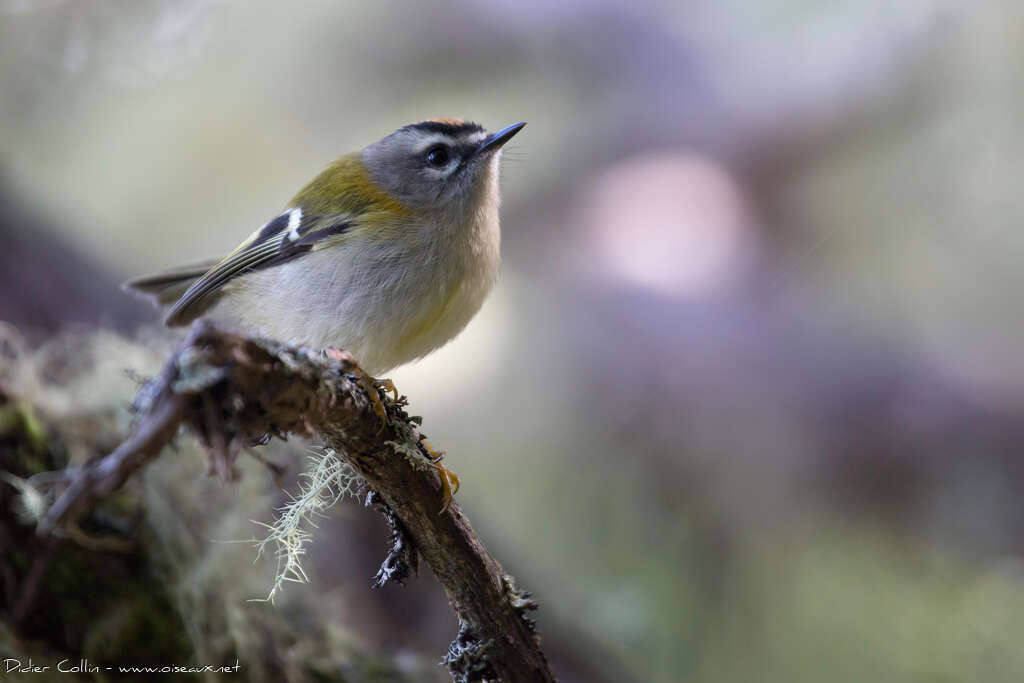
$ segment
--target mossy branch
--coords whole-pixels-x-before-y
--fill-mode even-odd
[[[373,505],[387,515],[398,540],[384,565],[414,561],[417,553],[430,565],[459,620],[461,630],[444,658],[455,681],[551,681],[555,680],[526,612],[537,604],[519,589],[479,540],[456,502],[439,515],[444,503],[440,478],[427,461],[417,426],[396,403],[388,403],[388,423],[381,427],[354,361],[344,355],[331,359],[312,351],[225,332],[207,323],[199,322],[157,376],[136,396],[137,421],[133,434],[112,453],[82,466],[42,519],[37,530],[43,535],[66,523],[121,486],[130,475],[155,458],[185,424],[210,447],[212,469],[230,478],[234,456],[240,447],[291,434],[320,439],[345,459],[372,491]],[[404,574],[392,568],[383,577]]]

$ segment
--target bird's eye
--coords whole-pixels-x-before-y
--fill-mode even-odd
[[[441,145],[437,145],[429,150],[426,154],[425,159],[427,165],[437,168],[441,168],[447,165],[449,158],[449,150],[447,146]]]

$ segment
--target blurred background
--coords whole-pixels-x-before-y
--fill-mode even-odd
[[[110,448],[127,429],[134,382],[122,369],[152,374],[175,335],[156,330],[156,314],[116,290],[123,278],[227,251],[284,206],[295,190],[334,157],[424,117],[459,116],[495,129],[522,119],[530,123],[504,153],[503,276],[483,311],[454,343],[392,376],[463,483],[458,499],[492,552],[542,604],[538,619],[547,652],[564,681],[1017,681],[1024,675],[1024,352],[1023,88],[1024,6],[1012,0],[627,2],[451,0],[429,3],[0,0],[0,320],[6,321],[0,388],[0,464],[20,477]],[[205,478],[200,453],[183,438],[179,451],[152,467],[137,491],[142,550],[89,549],[70,557],[31,541],[31,527],[10,517],[0,528],[4,591],[0,651],[124,661],[140,655],[131,634],[166,647],[145,661],[239,662],[251,680],[311,680],[314,659],[339,680],[447,680],[435,664],[458,628],[429,570],[404,588],[368,589],[387,542],[377,515],[348,500],[320,524],[308,563],[310,585],[288,586],[283,606],[246,601],[265,594],[274,568],[243,543],[286,497],[267,469],[247,460],[240,484]],[[90,583],[114,567],[158,602],[100,601],[69,616],[55,598],[110,590]],[[276,445],[265,456],[289,467],[286,490],[304,461],[303,444]],[[33,586],[65,576],[71,582],[26,598]],[[12,509],[18,488],[7,479],[0,502]],[[182,623],[155,624],[167,612]]]

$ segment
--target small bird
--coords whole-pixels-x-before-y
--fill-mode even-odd
[[[351,353],[366,372],[375,376],[429,353],[455,337],[478,311],[495,283],[499,266],[499,161],[502,147],[527,124],[518,122],[490,135],[478,124],[450,117],[409,124],[358,152],[341,156],[298,192],[282,213],[267,222],[224,258],[201,262],[125,282],[124,287],[169,308],[165,323],[177,327],[204,316],[238,329],[290,343],[322,349],[341,348]]]

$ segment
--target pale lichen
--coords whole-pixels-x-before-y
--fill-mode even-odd
[[[7,482],[17,490],[19,494],[16,499],[19,503],[15,509],[18,518],[22,523],[34,525],[42,518],[52,501],[52,497],[45,494],[28,479],[22,478],[7,472],[0,471],[0,478]]]
[[[447,667],[452,677],[453,683],[471,683],[498,679],[497,675],[490,661],[490,657],[494,654],[495,648],[493,639],[481,639],[474,627],[464,620],[460,619],[459,632],[456,638],[449,646],[449,650],[438,663]]]
[[[391,426],[395,433],[397,439],[384,442],[395,452],[405,457],[414,468],[421,471],[429,471],[433,466],[418,445],[423,439],[422,434],[412,425],[403,420],[391,421]]]
[[[411,575],[415,575],[418,571],[419,554],[415,545],[401,521],[377,493],[371,490],[367,494],[364,505],[368,507],[374,507],[383,515],[391,530],[391,547],[374,578],[374,587],[381,588],[392,581],[404,586],[404,581]]]
[[[273,544],[277,565],[274,582],[268,595],[263,600],[273,602],[275,597],[283,588],[285,582],[305,583],[309,580],[300,563],[307,545],[312,539],[312,528],[316,528],[315,518],[322,515],[346,495],[356,497],[365,485],[365,481],[331,448],[313,452],[310,458],[310,469],[300,475],[299,493],[278,510],[278,516],[273,524],[257,523],[269,530],[269,535],[257,544],[257,561]]]
[[[532,593],[519,588],[514,577],[509,574],[504,574],[502,578],[502,582],[506,597],[513,608],[526,625],[531,634],[536,632],[536,622],[526,614],[529,612],[537,610],[540,604],[532,597]]]

